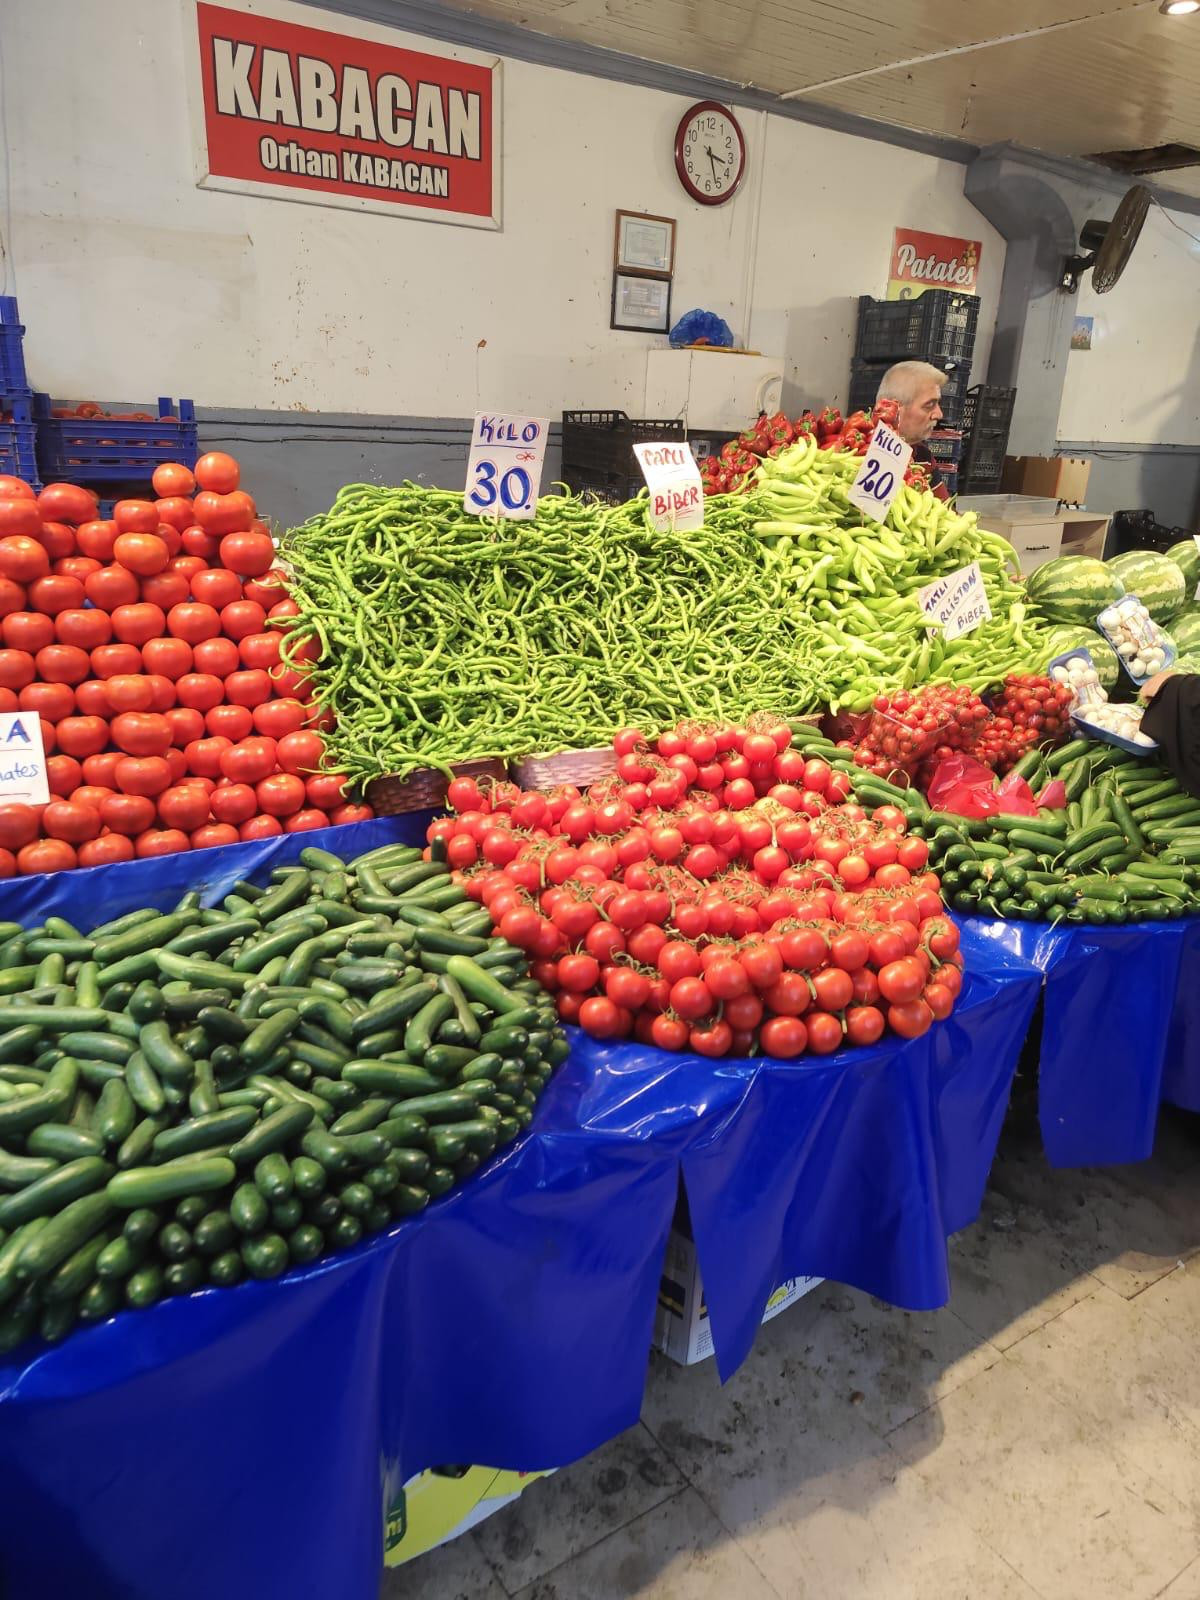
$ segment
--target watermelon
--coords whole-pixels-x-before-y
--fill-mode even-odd
[[[1167,623],[1182,607],[1187,597],[1184,574],[1178,565],[1167,556],[1153,551],[1132,550],[1112,558],[1106,565],[1123,583],[1126,593],[1138,597],[1156,622]]]
[[[1046,661],[1084,648],[1089,651],[1101,685],[1109,693],[1117,686],[1121,676],[1119,659],[1115,651],[1099,633],[1086,627],[1065,625],[1054,628],[1048,636],[1049,653]]]
[[[1118,573],[1100,560],[1082,556],[1067,556],[1052,560],[1035,569],[1026,582],[1026,592],[1043,616],[1054,622],[1094,625],[1097,615],[1126,592]]]
[[[1200,582],[1200,550],[1192,537],[1174,544],[1167,553],[1168,557],[1178,566],[1184,575],[1187,599],[1191,601],[1195,596]]]
[[[1180,654],[1200,650],[1200,611],[1191,611],[1177,617],[1171,624],[1170,633]]]

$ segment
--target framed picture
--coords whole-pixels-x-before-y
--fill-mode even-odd
[[[618,330],[667,333],[670,326],[671,279],[667,278],[646,277],[615,271],[613,277],[613,289],[610,328]]]
[[[673,273],[675,245],[675,220],[670,218],[628,212],[617,210],[616,217],[614,256],[614,270],[668,276]]]

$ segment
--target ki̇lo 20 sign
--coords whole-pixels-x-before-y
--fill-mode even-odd
[[[197,0],[195,7],[199,69],[194,114],[199,186],[487,227],[499,227],[499,62],[484,57],[434,54],[385,41],[406,36],[377,28],[365,37],[308,26],[312,17],[326,14],[282,3],[268,15],[247,13]]]

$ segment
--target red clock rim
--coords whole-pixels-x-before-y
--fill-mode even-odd
[[[746,146],[744,134],[736,117],[730,108],[713,99],[694,103],[685,111],[677,127],[674,152],[677,175],[686,192],[699,204],[712,206],[724,203],[733,197],[739,187],[745,172],[746,162]],[[720,195],[707,196],[698,191],[687,173],[682,153],[685,128],[692,117],[702,111],[718,111],[730,120],[739,141],[740,160],[737,172],[727,192]]]

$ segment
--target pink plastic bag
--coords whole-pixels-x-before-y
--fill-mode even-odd
[[[1038,808],[1065,809],[1068,803],[1065,785],[1061,779],[1052,779],[1042,790],[1037,797]]]
[[[994,775],[990,769],[965,754],[955,752],[937,764],[927,790],[927,798],[932,808],[972,818],[983,818],[994,815],[1001,809],[994,786]]]

